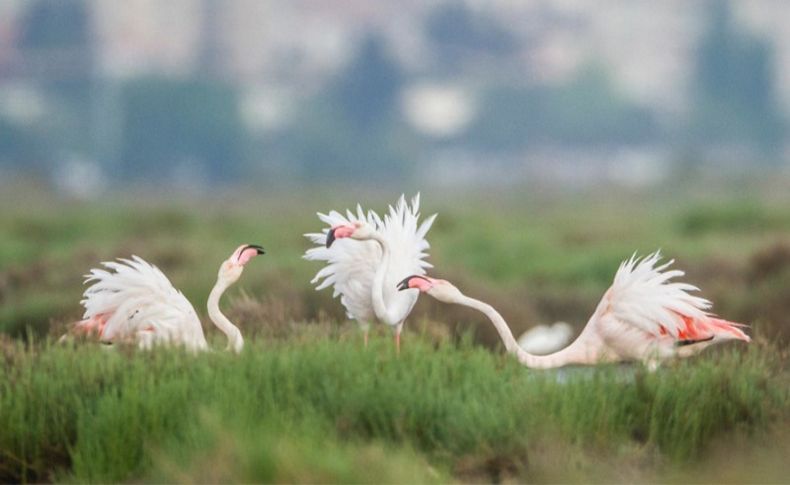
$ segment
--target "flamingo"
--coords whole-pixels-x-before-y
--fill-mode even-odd
[[[179,344],[193,351],[206,350],[208,346],[198,317],[193,307],[182,293],[175,289],[166,276],[155,266],[135,255],[130,259],[120,259],[116,262],[103,262],[103,266],[112,271],[93,269],[87,274],[85,283],[93,282],[85,291],[81,303],[85,309],[84,319],[76,324],[76,330],[86,333],[97,333],[102,342],[109,343],[128,341],[136,342],[140,348],[150,348],[156,344]],[[228,337],[228,348],[237,353],[242,350],[244,342],[240,331],[220,312],[219,301],[225,290],[238,280],[246,264],[254,257],[265,253],[260,245],[245,244],[240,246],[220,265],[217,281],[208,298],[207,306],[209,318]]]
[[[580,335],[568,346],[552,354],[541,356],[530,354],[519,346],[504,319],[492,306],[463,294],[449,282],[420,275],[407,276],[398,286],[399,290],[417,289],[445,303],[458,304],[478,310],[487,316],[496,328],[508,353],[515,355],[519,362],[530,368],[553,368],[573,364],[587,365],[608,362],[641,361],[651,370],[655,370],[662,361],[674,357],[689,357],[712,345],[731,340],[751,341],[741,329],[744,325],[716,318],[706,311],[711,305],[710,301],[688,294],[699,289],[689,284],[669,281],[685,274],[678,269],[667,270],[674,260],[657,266],[662,256],[657,252],[642,259],[633,256],[620,265],[612,285],[607,291]]]
[[[527,352],[542,355],[557,351],[567,345],[570,341],[573,334],[572,326],[565,322],[557,322],[551,325],[538,325],[531,328],[522,334],[518,339],[519,346]]]
[[[358,204],[356,215],[347,209],[345,217],[337,211],[332,211],[327,215],[318,212],[318,218],[329,226],[320,233],[304,234],[317,246],[307,250],[304,259],[323,261],[328,264],[318,272],[310,283],[317,284],[317,291],[333,285],[335,298],[338,294],[349,318],[357,321],[363,330],[365,347],[368,341],[369,323],[375,319],[394,328],[396,351],[400,352],[400,336],[404,322],[417,301],[418,294],[396,292],[396,283],[411,274],[424,275],[426,268],[432,267],[425,259],[429,245],[425,237],[435,219],[436,213],[419,224],[419,193],[408,205],[403,194],[394,206],[389,206],[389,213],[382,219],[373,211],[364,212]]]

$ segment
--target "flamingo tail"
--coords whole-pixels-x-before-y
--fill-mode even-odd
[[[717,337],[727,339],[733,339],[742,340],[749,343],[752,339],[740,329],[743,328],[748,328],[748,325],[738,323],[716,318],[710,318],[708,322],[710,328]]]

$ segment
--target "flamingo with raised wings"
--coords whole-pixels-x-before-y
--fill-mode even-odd
[[[324,261],[328,264],[318,272],[312,281],[319,290],[333,286],[335,297],[339,295],[349,317],[360,323],[367,346],[369,322],[376,320],[394,327],[396,350],[400,350],[400,336],[404,322],[417,301],[418,294],[397,292],[396,284],[409,274],[424,275],[425,269],[432,267],[425,259],[429,245],[425,237],[437,215],[430,216],[420,224],[419,206],[420,202],[418,193],[408,205],[403,194],[395,205],[390,207],[383,220],[373,211],[364,212],[358,204],[356,215],[349,210],[345,216],[335,210],[327,214],[317,213],[320,220],[328,225],[321,233],[313,233],[304,235],[318,246],[308,249],[304,256],[308,260]]]
[[[84,298],[81,302],[85,309],[84,319],[76,324],[75,330],[87,333],[96,333],[104,343],[135,342],[142,348],[149,348],[155,345],[168,344],[182,345],[188,349],[196,351],[208,348],[200,321],[193,307],[182,293],[175,289],[166,276],[155,266],[136,256],[131,259],[120,259],[116,262],[105,262],[101,264],[107,269],[93,269],[86,277],[86,283],[93,283],[84,293]],[[265,252],[261,246],[247,244],[239,247],[220,265],[217,281],[208,298],[207,306],[209,318],[228,337],[228,348],[238,353],[243,349],[242,333],[220,312],[219,301],[225,290],[238,280],[246,264],[254,257]]]
[[[751,341],[741,329],[744,325],[716,318],[706,311],[712,306],[709,301],[688,293],[699,289],[691,285],[669,280],[685,275],[681,270],[666,270],[674,261],[658,265],[661,255],[657,252],[642,259],[637,259],[635,255],[621,264],[609,288],[578,338],[565,348],[549,355],[539,356],[528,353],[519,346],[503,317],[490,305],[462,294],[457,288],[447,281],[416,275],[405,278],[398,286],[399,290],[416,289],[446,303],[463,305],[484,313],[496,328],[508,352],[514,355],[522,364],[532,368],[552,368],[572,364],[592,364],[623,361],[643,361],[652,371],[660,362],[673,357],[689,357],[712,345],[731,340]]]

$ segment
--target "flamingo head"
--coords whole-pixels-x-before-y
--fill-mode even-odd
[[[456,303],[462,297],[462,293],[452,284],[446,280],[438,279],[420,275],[413,275],[403,279],[397,286],[397,290],[402,291],[413,289],[418,289],[421,293],[425,293],[444,303]]]
[[[368,240],[372,238],[375,231],[373,227],[367,223],[362,221],[357,221],[347,224],[336,225],[329,230],[326,237],[326,247],[328,248],[338,239],[349,238],[359,240]]]
[[[218,277],[229,283],[234,283],[242,274],[244,266],[254,257],[265,253],[263,248],[259,245],[245,244],[238,247],[226,261],[224,261],[220,267]]]

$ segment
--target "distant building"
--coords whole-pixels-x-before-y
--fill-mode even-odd
[[[227,79],[243,84],[263,82],[298,86],[302,89],[313,89],[348,61],[356,40],[364,31],[375,30],[386,35],[396,56],[410,69],[418,71],[431,66],[431,50],[422,28],[426,17],[442,2],[345,0],[336,2],[313,0],[123,0],[85,0],[91,9],[100,68],[109,77],[122,78],[146,74],[181,75],[198,69],[207,49],[211,50]],[[504,66],[526,81],[557,82],[568,77],[586,62],[599,61],[611,68],[618,84],[640,102],[661,111],[682,111],[687,104],[686,96],[696,41],[705,25],[706,0],[666,0],[659,2],[634,2],[630,0],[527,0],[516,2],[505,0],[464,2],[475,12],[492,16],[520,40],[514,66]],[[739,22],[771,40],[776,52],[776,74],[785,105],[790,105],[790,1],[754,0],[747,2],[733,2]],[[30,0],[6,0],[0,4],[0,76],[7,75],[14,56],[14,43]]]

